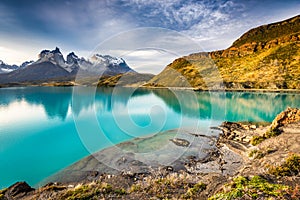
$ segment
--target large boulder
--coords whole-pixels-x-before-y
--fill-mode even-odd
[[[274,130],[279,128],[285,125],[299,121],[300,121],[300,109],[296,108],[292,108],[288,107],[286,110],[277,115],[275,119],[273,121],[270,127],[270,129]]]
[[[13,197],[21,197],[25,195],[29,192],[33,191],[34,189],[29,186],[26,182],[18,182],[14,184],[8,188],[5,194],[5,196],[11,197],[15,198]]]

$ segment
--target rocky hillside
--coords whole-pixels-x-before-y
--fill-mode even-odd
[[[218,89],[224,86],[229,89],[300,89],[300,16],[297,16],[281,22],[261,26],[253,29],[247,32],[234,42],[232,46],[227,49],[206,53],[197,53],[177,59],[166,67],[161,73],[148,82],[148,86],[190,87],[201,89]]]

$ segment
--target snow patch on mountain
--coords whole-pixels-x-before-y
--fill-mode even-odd
[[[24,68],[34,63],[34,61],[25,61],[27,62],[23,62],[20,66],[20,68]]]
[[[1,75],[3,73],[8,73],[13,71],[19,68],[19,66],[15,65],[11,65],[4,63],[1,59],[0,61],[0,71]]]

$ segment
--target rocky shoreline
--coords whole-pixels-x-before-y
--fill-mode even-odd
[[[300,110],[289,108],[274,119],[271,125],[262,124],[225,122],[219,127],[211,128],[212,136],[207,136],[187,130],[173,130],[147,138],[139,138],[101,151],[78,162],[49,179],[46,185],[37,189],[31,188],[28,184],[20,182],[0,192],[0,199],[86,199],[216,199],[299,199],[300,174]]]

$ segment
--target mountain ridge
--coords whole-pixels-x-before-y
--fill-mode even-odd
[[[133,73],[137,73],[132,69],[131,69],[123,59],[114,57],[108,55],[104,55],[96,54],[89,59],[79,58],[73,51],[67,55],[65,60],[63,55],[58,47],[53,50],[43,50],[39,53],[37,61],[31,61],[25,62],[20,66],[13,65],[13,69],[10,65],[2,66],[11,69],[3,72],[5,73],[0,74],[0,83],[3,84],[17,83],[21,83],[56,81],[74,81],[78,71],[87,76],[97,76],[95,75],[113,76],[119,74],[130,72]]]
[[[214,89],[300,89],[300,15],[283,21],[257,27],[246,32],[227,49],[210,52],[205,52],[195,53],[176,59],[166,67],[163,71],[148,82],[145,86],[158,87],[187,87],[201,90]],[[262,40],[255,40],[261,38],[263,34]]]
[[[251,29],[245,33],[232,44],[232,46],[237,47],[243,45],[241,44],[249,43],[248,39],[250,38],[255,39],[255,42],[266,42],[280,37],[283,36],[297,32],[300,32],[300,26],[298,26],[300,22],[300,15],[298,15],[282,21],[281,21],[268,24],[264,25]],[[270,33],[272,34],[267,34]]]

